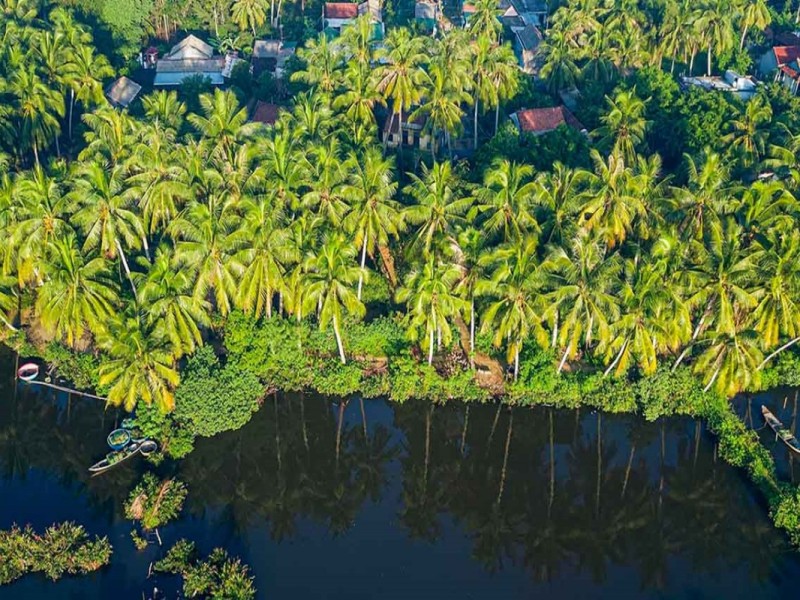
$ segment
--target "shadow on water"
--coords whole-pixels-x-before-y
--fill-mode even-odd
[[[309,395],[273,395],[245,428],[198,442],[196,450],[180,465],[162,465],[161,470],[175,470],[191,489],[182,519],[160,531],[167,546],[180,537],[195,539],[203,552],[222,545],[252,565],[260,598],[406,598],[777,597],[794,591],[800,579],[800,563],[768,521],[764,509],[740,475],[718,459],[714,443],[701,424],[684,418],[648,423],[636,418],[563,411],[457,404],[438,406],[417,402],[398,405],[355,398],[340,403]],[[77,520],[93,533],[109,536],[115,548],[111,566],[96,575],[50,583],[32,576],[0,591],[1,598],[140,598],[157,586],[175,597],[175,580],[146,578],[149,565],[162,552],[155,544],[139,554],[134,550],[121,506],[145,465],[141,460],[90,480],[86,468],[104,453],[105,436],[118,417],[92,402],[20,388],[15,401],[9,366],[5,368],[0,396],[0,528],[28,521],[38,528],[63,519]],[[760,402],[783,402],[776,394],[752,399],[755,427],[761,425]],[[788,477],[793,467],[776,445],[776,458]]]

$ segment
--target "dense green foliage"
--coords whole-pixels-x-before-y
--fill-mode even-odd
[[[0,585],[11,582],[28,573],[39,572],[54,581],[66,575],[85,574],[99,569],[108,563],[112,550],[107,538],[90,538],[82,527],[70,522],[52,525],[42,534],[37,534],[29,525],[23,529],[15,525],[9,530],[0,531]]]
[[[164,525],[178,516],[181,510],[188,491],[184,483],[176,479],[159,480],[154,474],[147,472],[131,492],[125,506],[125,513],[127,518],[139,522],[144,530],[152,530]]]
[[[166,556],[153,566],[156,571],[182,575],[183,581],[183,592],[187,598],[200,598],[239,600],[250,600],[256,596],[253,578],[249,573],[249,568],[237,559],[230,558],[225,550],[216,548],[207,559],[198,559],[194,544],[186,540],[179,540],[168,552]]]
[[[193,434],[200,436],[212,436],[220,432],[239,428],[249,420],[251,414],[258,408],[264,389],[258,378],[232,364],[228,364],[222,367],[212,348],[207,346],[202,348],[191,358],[182,374],[182,383],[177,392],[175,418],[186,425]]]

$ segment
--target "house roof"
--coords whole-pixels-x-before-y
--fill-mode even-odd
[[[105,92],[108,99],[113,105],[123,107],[128,107],[138,95],[141,90],[141,85],[124,76],[122,76],[111,84]]]
[[[788,65],[781,65],[779,68],[782,72],[791,78],[795,80],[800,80],[800,72]]]
[[[800,46],[774,46],[773,50],[778,66],[790,63],[800,58]]]
[[[424,20],[436,20],[438,9],[438,4],[430,2],[418,1],[415,5],[415,19]]]
[[[541,33],[537,27],[533,25],[528,25],[521,29],[515,30],[515,34],[520,44],[524,50],[535,50],[540,44],[543,38]]]
[[[252,58],[277,58],[281,51],[282,47],[282,42],[279,40],[256,40],[254,44]]]
[[[199,38],[193,35],[189,35],[171,49],[164,59],[169,60],[196,59],[207,59],[212,57],[214,53],[213,47]]]
[[[410,120],[404,114],[403,125],[403,129],[408,130],[417,131],[422,130],[427,122],[427,117],[423,115],[419,115],[416,119]],[[387,118],[384,124],[384,134],[399,132],[399,124],[400,122],[396,115],[390,115]]]
[[[256,105],[250,119],[251,121],[270,125],[274,125],[278,119],[280,108],[278,105],[261,101],[259,100]]]
[[[225,65],[225,58],[220,56],[215,58],[205,59],[171,59],[167,60],[163,59],[158,61],[156,67],[157,73],[189,72],[190,73],[221,73]]]
[[[565,124],[579,131],[585,131],[584,127],[570,111],[564,105],[556,107],[528,109],[521,110],[514,113],[515,121],[521,131],[529,133],[536,133],[540,134],[555,130],[561,125]]]
[[[355,19],[358,15],[358,4],[347,2],[326,2],[324,5],[324,17],[331,19]]]
[[[462,5],[462,14],[472,14],[476,12],[476,8],[473,4],[466,2],[465,1]]]

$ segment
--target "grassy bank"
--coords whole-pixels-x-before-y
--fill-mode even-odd
[[[368,323],[358,322],[347,327],[344,334],[350,359],[345,365],[339,361],[333,332],[323,333],[308,323],[276,317],[257,321],[236,312],[225,323],[217,353],[207,344],[183,364],[174,413],[162,414],[154,407],[139,406],[136,417],[147,435],[160,439],[166,454],[178,459],[189,454],[196,438],[243,427],[269,392],[311,390],[329,396],[385,397],[399,403],[415,397],[439,403],[454,401],[487,402],[497,400],[519,406],[547,405],[567,409],[587,407],[611,413],[635,413],[650,421],[663,417],[683,415],[705,420],[719,441],[720,456],[730,464],[744,470],[766,500],[774,525],[785,530],[793,543],[800,546],[800,488],[779,480],[771,453],[760,443],[758,435],[743,424],[727,399],[712,391],[707,392],[687,365],[673,371],[664,366],[651,376],[629,379],[604,377],[602,370],[590,364],[560,374],[556,372],[557,357],[532,345],[521,354],[518,380],[506,378],[502,392],[480,385],[481,369],[475,370],[457,342],[431,366],[421,359],[406,338],[401,324],[394,317],[381,317]],[[95,388],[102,355],[77,354],[53,344],[40,351],[18,339],[9,341],[23,356],[38,355],[81,388]],[[798,384],[798,357],[787,352],[762,378],[765,387]],[[478,337],[476,352],[499,362],[487,340]]]

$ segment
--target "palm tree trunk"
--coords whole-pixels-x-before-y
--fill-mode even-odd
[[[609,374],[616,366],[621,359],[628,344],[628,340],[626,339],[623,344],[618,354],[614,360],[609,366],[604,373],[604,377],[607,377]]]
[[[713,296],[709,302],[694,331],[690,342],[678,357],[671,370],[674,372],[681,363],[691,348],[692,344],[697,338],[702,331],[702,327],[706,318],[710,313],[712,307],[716,300],[716,296]]]
[[[367,235],[365,232],[362,250],[360,264],[360,271],[357,292],[357,297],[359,301],[361,300],[363,283],[364,277],[365,264],[367,249]]]
[[[435,340],[434,338],[435,326],[431,326],[429,334],[429,348],[428,365],[432,365],[434,350],[434,344]]]
[[[691,56],[689,66],[689,76],[692,76],[693,72],[693,66],[695,59],[697,50],[695,49],[697,48],[692,48]]]
[[[75,98],[75,94],[74,89],[71,88],[70,93],[70,98],[69,121],[68,125],[69,131],[69,138],[71,142],[73,138],[73,114]]]
[[[337,318],[334,315],[333,322],[333,326],[338,347],[340,358],[342,364],[346,364],[346,359],[342,341]]]
[[[266,314],[268,319],[272,319],[272,306],[273,294],[271,289],[268,285],[266,292]]]
[[[554,315],[553,326],[553,330],[551,340],[551,347],[555,348],[557,343],[558,327],[558,310],[556,310]]]
[[[54,132],[54,140],[56,148],[57,156],[57,157],[61,158],[60,145],[58,132]]]
[[[499,109],[500,105],[499,100],[495,108],[495,124],[494,131],[495,135],[497,134],[499,126]]]
[[[122,264],[131,286],[134,296],[134,298],[138,301],[137,291],[131,275],[131,274],[126,257],[119,241],[117,239],[116,244],[120,257]]]
[[[749,25],[748,23],[745,23],[741,37],[740,44],[740,51],[743,50],[746,37]]]
[[[337,425],[336,446],[335,450],[336,454],[336,460],[337,466],[339,460],[341,444],[341,439],[343,420],[344,411],[346,407],[348,401],[343,400],[339,402],[338,421]]]
[[[571,344],[572,343],[568,344],[560,362],[557,372],[561,373],[562,370],[567,359],[571,346]]]
[[[795,344],[800,341],[800,337],[796,337],[773,352],[769,355],[761,362],[757,368],[757,370],[761,370],[767,363],[779,354],[785,350],[789,348]]]
[[[38,147],[36,142],[34,142],[33,145],[33,150],[35,158],[35,163],[37,167],[40,166],[39,156],[38,151]]]
[[[518,379],[519,367],[520,349],[520,345],[519,343],[515,349],[514,368],[514,381],[516,382]]]
[[[142,238],[143,248],[148,262],[151,262],[151,257],[149,251],[149,245],[147,241],[146,235],[145,234]]]
[[[475,307],[474,296],[471,300],[470,313],[470,359],[471,365],[474,369],[474,361],[475,339]]]
[[[709,42],[708,48],[707,59],[707,76],[711,77],[712,65],[712,42]]]
[[[479,102],[477,94],[475,99],[474,116],[474,121],[473,125],[474,131],[474,141],[473,150],[477,150],[478,140],[478,118]]]

